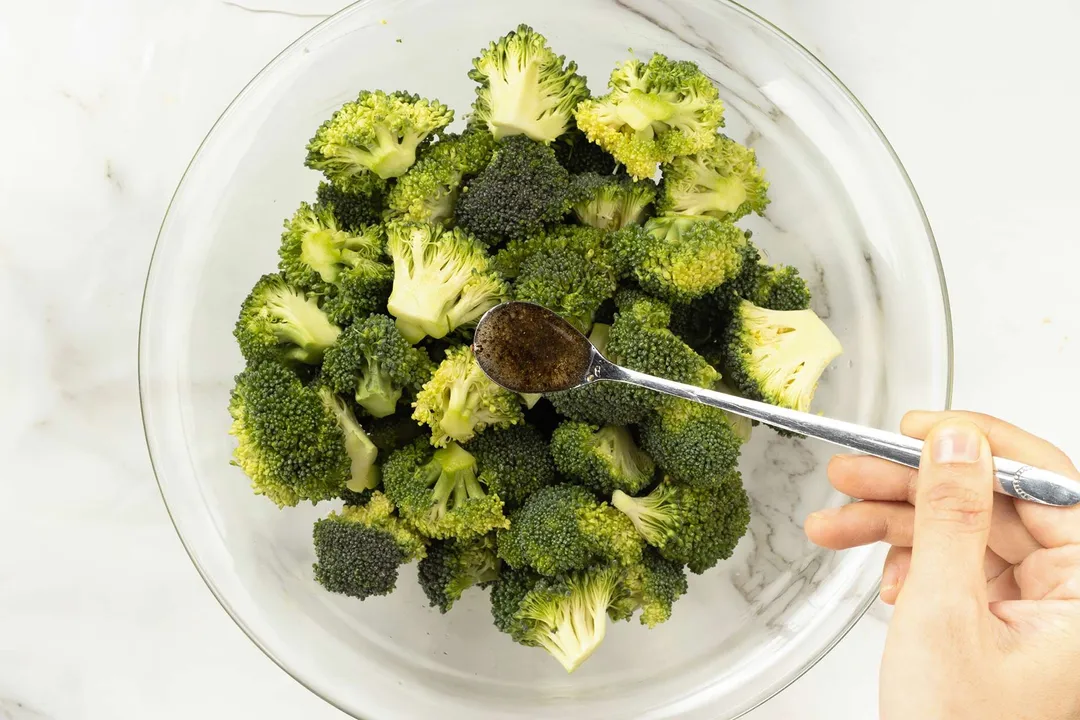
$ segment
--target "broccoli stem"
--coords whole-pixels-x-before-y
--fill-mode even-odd
[[[320,359],[325,349],[334,343],[341,331],[339,327],[333,325],[315,303],[300,296],[291,294],[283,294],[278,296],[271,308],[274,313],[282,322],[278,324],[277,329],[282,339],[299,346],[288,353],[291,359],[307,362],[311,359]]]
[[[640,498],[631,497],[619,489],[613,492],[611,504],[628,517],[645,540],[655,547],[674,534],[674,506],[664,485],[662,485],[648,495]]]
[[[440,422],[442,430],[451,437],[462,438],[467,438],[472,434],[473,428],[472,417],[476,408],[477,398],[469,391],[472,383],[470,378],[466,377],[462,381],[453,383],[450,388],[450,394],[446,409]]]

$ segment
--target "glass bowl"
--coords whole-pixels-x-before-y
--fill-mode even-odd
[[[734,718],[765,700],[810,668],[853,626],[877,595],[881,554],[875,547],[831,554],[807,543],[800,525],[808,511],[845,500],[831,490],[823,469],[830,447],[784,438],[760,426],[744,452],[742,469],[754,509],[751,528],[732,560],[696,577],[668,623],[650,631],[633,622],[612,626],[603,645],[581,669],[569,676],[541,650],[516,645],[492,626],[485,593],[473,590],[446,616],[431,608],[406,568],[393,595],[361,603],[323,591],[312,581],[311,525],[331,504],[281,511],[252,492],[231,458],[227,402],[233,376],[243,364],[230,334],[241,301],[258,276],[274,268],[282,220],[313,195],[319,176],[303,166],[306,142],[323,119],[362,88],[407,89],[457,108],[460,128],[473,97],[469,62],[485,44],[525,21],[547,36],[557,51],[578,61],[594,92],[602,93],[613,65],[631,50],[644,58],[654,52],[697,62],[716,83],[727,106],[727,134],[755,148],[773,186],[767,216],[746,223],[773,260],[797,265],[814,289],[814,306],[847,348],[825,376],[814,407],[835,417],[893,429],[907,408],[945,408],[950,394],[951,352],[946,292],[930,229],[908,178],[884,137],[856,100],[825,67],[781,31],[734,3],[711,0],[546,0],[530,4],[503,0],[371,0],[353,5],[317,26],[281,53],[239,94],[209,133],[182,179],[160,231],[146,286],[140,337],[140,385],[146,437],[161,490],[181,539],[209,587],[237,623],[282,668],[317,694],[357,718]]]

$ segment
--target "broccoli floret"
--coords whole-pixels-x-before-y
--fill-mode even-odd
[[[232,461],[250,478],[254,492],[267,497],[280,506],[294,506],[301,500],[318,501],[333,498],[351,477],[352,460],[348,452],[345,432],[337,414],[314,388],[305,386],[290,370],[276,362],[252,363],[236,377],[229,404],[229,411],[233,421],[229,433],[238,439]]]
[[[336,282],[342,273],[364,261],[373,262],[382,255],[384,243],[383,233],[380,226],[366,226],[353,233],[340,228],[329,206],[311,206],[303,202],[292,218],[286,222],[279,251],[279,268],[286,281],[299,288],[325,295],[329,286]]]
[[[350,407],[325,384],[320,384],[317,388],[317,392],[325,407],[330,411],[343,433],[346,452],[350,459],[349,474],[344,486],[344,490],[359,493],[376,488],[380,482],[381,470],[376,464],[378,450],[356,418]]]
[[[408,527],[406,523],[396,516],[389,500],[379,492],[374,492],[365,506],[348,506],[315,523],[313,533],[317,561],[313,566],[315,580],[329,591],[343,594],[363,600],[372,596],[387,595],[395,589],[399,566],[425,556],[424,539]]]
[[[711,146],[693,155],[677,157],[662,167],[663,180],[657,205],[660,212],[690,215],[707,215],[723,220],[734,221],[752,212],[762,216],[769,201],[767,194],[768,186],[762,170],[757,166],[755,151],[740,144],[723,135],[718,135]]]
[[[473,586],[486,587],[498,578],[500,562],[496,554],[494,536],[489,534],[472,540],[453,539],[433,542],[427,550],[427,555],[418,565],[419,582],[432,607],[438,607],[441,613],[448,612],[465,591]]]
[[[411,521],[420,532],[429,537],[439,539],[453,538],[466,539],[485,534],[496,528],[505,528],[509,524],[503,513],[503,502],[497,495],[487,492],[477,475],[475,458],[455,442],[437,450],[421,437],[411,444],[392,453],[383,465],[383,490],[405,517]]]
[[[546,439],[532,425],[521,424],[503,428],[493,428],[479,435],[467,444],[466,449],[476,457],[479,474],[488,488],[503,500],[507,508],[515,508],[534,492],[555,482],[555,468]]]
[[[650,179],[635,181],[624,175],[601,175],[589,172],[573,176],[571,181],[570,192],[573,212],[580,222],[607,231],[618,230],[628,225],[642,223],[648,214],[656,195],[656,184]]]
[[[807,283],[800,275],[798,270],[792,266],[782,265],[773,266],[765,262],[756,262],[743,270],[736,285],[733,289],[739,298],[744,299],[762,308],[784,311],[805,310],[810,307],[811,294]]]
[[[542,574],[552,576],[568,571],[584,568],[597,561],[608,560],[629,564],[640,560],[642,547],[641,539],[621,514],[605,503],[598,502],[590,491],[576,485],[555,485],[540,489],[528,498],[522,506],[511,514],[509,528],[498,533],[498,555],[513,567],[527,566]]]
[[[635,370],[710,389],[719,379],[719,373],[701,356],[668,329],[671,315],[670,307],[663,302],[636,291],[625,290],[616,295],[616,303],[619,310],[613,323],[607,348],[620,364]],[[653,395],[652,404],[657,404],[659,396]]]
[[[759,307],[744,300],[737,307],[726,331],[723,364],[729,380],[741,393],[750,398],[801,411],[809,411],[819,379],[829,364],[842,353],[842,346],[827,326],[812,310],[778,311]]]
[[[494,138],[484,130],[471,130],[461,135],[447,135],[427,148],[414,166],[396,181],[387,198],[387,217],[417,222],[447,223],[453,220],[454,210],[463,183],[488,165],[495,147]]]
[[[745,534],[750,518],[749,501],[738,474],[733,472],[719,488],[694,487],[666,480],[648,495],[636,498],[619,491],[613,493],[612,504],[628,516],[647,543],[657,548],[662,556],[674,562],[687,565],[692,572],[700,574],[731,556],[740,538]]]
[[[366,423],[368,436],[377,448],[381,451],[388,452],[403,447],[418,438],[427,434],[425,426],[418,423],[410,417],[409,413],[399,413],[388,417],[370,420]]]
[[[499,386],[489,379],[477,363],[472,349],[467,345],[450,350],[431,378],[423,387],[414,404],[413,419],[429,425],[432,431],[432,445],[443,446],[452,441],[466,442],[489,426],[504,427],[516,424],[524,420],[520,396]]]
[[[585,332],[592,326],[594,314],[602,302],[614,295],[616,288],[615,271],[603,256],[590,256],[569,248],[558,248],[541,251],[527,257],[522,263],[512,287],[513,299],[539,304],[557,313],[580,331]]]
[[[269,274],[261,277],[243,303],[235,329],[234,334],[243,355],[250,362],[269,360],[315,364],[321,362],[325,350],[335,342],[341,330],[330,321],[315,299],[307,296],[297,288],[287,283],[281,275]]]
[[[650,412],[655,402],[655,394],[647,390],[626,384],[611,382],[597,382],[569,390],[544,395],[559,414],[574,420],[600,425],[629,425],[639,422]],[[611,326],[596,322],[589,335],[590,341],[605,357],[613,362],[620,363],[620,359],[608,349]]]
[[[628,619],[638,610],[642,611],[639,619],[642,624],[651,628],[670,619],[673,605],[689,588],[683,564],[665,558],[653,548],[645,548],[641,562],[625,568],[622,581],[625,593],[609,609],[608,616],[615,620]]]
[[[644,290],[672,302],[686,303],[704,296],[739,275],[745,258],[744,247],[747,241],[742,231],[732,224],[705,217],[663,216],[649,220],[643,227],[630,227],[612,235],[612,245],[618,268],[637,281]]]
[[[477,98],[473,107],[473,121],[485,125],[496,138],[523,134],[534,140],[549,143],[564,133],[571,124],[573,109],[589,95],[585,78],[576,73],[577,64],[553,53],[543,36],[524,24],[491,44],[473,62],[474,69],[469,72],[469,78],[481,84],[476,90]]]
[[[489,309],[503,301],[509,292],[506,284],[490,267],[490,260],[481,245],[459,230],[446,230],[427,224],[395,223],[387,224],[387,251],[393,262],[393,286],[387,305],[388,312],[394,316],[404,337],[414,344],[426,336],[442,338],[457,328],[474,323]]]
[[[369,188],[367,192],[347,192],[329,182],[320,182],[316,192],[317,205],[330,207],[339,227],[350,232],[356,232],[365,226],[380,223],[385,207],[385,187],[381,187],[378,182],[370,183],[376,187]],[[385,185],[386,181],[382,181],[372,174],[371,176]]]
[[[383,315],[372,315],[346,329],[326,352],[323,367],[323,378],[337,392],[354,394],[357,403],[375,418],[393,415],[404,390],[417,393],[435,370],[425,350],[414,347],[402,337],[393,320]]]
[[[323,308],[330,320],[336,324],[347,325],[377,312],[385,312],[393,281],[393,270],[390,266],[378,261],[361,258],[355,261],[354,266],[346,270],[338,276],[336,284],[329,289],[328,294],[323,303]]]
[[[641,490],[651,482],[655,469],[655,464],[649,456],[638,448],[630,431],[626,427],[608,426],[600,428],[595,425],[573,421],[565,421],[554,431],[551,442],[551,453],[559,472],[572,480],[603,494],[609,494],[617,488],[632,494]]]
[[[484,242],[494,245],[509,239],[522,238],[542,231],[545,225],[560,221],[569,211],[570,174],[557,162],[552,148],[522,136],[514,136],[499,142],[490,164],[465,186],[456,205],[456,218],[460,225]]]
[[[344,191],[366,193],[379,186],[382,180],[401,176],[414,164],[418,148],[433,133],[450,124],[454,111],[437,101],[430,101],[405,92],[362,91],[356,100],[346,103],[321,125],[307,147],[306,165],[325,174],[328,179]]]
[[[552,147],[560,164],[572,174],[593,173],[603,176],[612,175],[615,171],[617,163],[611,155],[598,145],[590,142],[581,131],[575,127],[554,141]]]
[[[495,255],[494,268],[505,277],[512,279],[520,275],[523,265],[533,256],[553,253],[559,251],[570,251],[590,261],[610,265],[613,259],[606,245],[607,233],[588,226],[556,226],[545,232],[522,239],[512,240]]]
[[[528,646],[541,647],[554,657],[569,672],[573,672],[594,652],[604,639],[609,609],[624,605],[626,592],[621,568],[610,566],[599,566],[554,579],[540,578],[527,573],[505,571],[492,589],[492,611],[496,626],[509,633],[516,642]]]
[[[705,487],[715,486],[723,482],[725,477],[736,469],[743,440],[730,421],[730,416],[722,410],[690,401],[669,397],[663,399],[654,413],[645,419],[639,428],[643,448],[667,474],[684,483]]]
[[[657,53],[646,63],[634,58],[620,63],[611,75],[608,96],[581,101],[575,112],[577,125],[591,141],[603,147],[636,178],[648,178],[654,175],[658,163],[669,162],[677,156],[690,155],[708,147],[713,143],[717,129],[723,125],[723,105],[718,96],[718,91],[694,63],[686,61],[671,61],[663,55]]]

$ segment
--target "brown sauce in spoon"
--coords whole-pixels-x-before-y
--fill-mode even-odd
[[[554,392],[572,388],[584,383],[591,364],[593,348],[588,339],[555,313],[541,306],[525,302],[509,302],[492,308],[481,320],[474,334],[473,349],[480,367],[496,383],[513,391],[526,394]]]

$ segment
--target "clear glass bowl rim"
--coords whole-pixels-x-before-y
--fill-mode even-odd
[[[178,182],[159,227],[144,284],[138,335],[138,375],[140,406],[145,440],[156,482],[164,504],[182,545],[203,581],[220,605],[243,632],[266,656],[294,680],[324,701],[347,715],[353,714],[318,691],[292,671],[284,660],[269,650],[235,612],[194,557],[169,508],[151,446],[145,408],[143,341],[150,280],[164,229],[176,197],[196,159],[219,125],[243,99],[251,88],[263,78],[277,63],[325,25],[335,21],[343,14],[360,5],[372,4],[380,0],[359,0],[342,8],[314,25],[279,52],[248,81],[217,118],[197,148]],[[954,362],[953,322],[947,284],[937,243],[924,207],[907,172],[894,148],[863,104],[832,70],[806,47],[775,24],[734,0],[707,0],[731,8],[773,35],[822,72],[842,93],[853,106],[885,148],[900,174],[917,209],[929,242],[940,286],[946,335],[946,389],[943,408],[950,409],[952,405]],[[828,654],[851,630],[872,606],[879,592],[877,587],[867,593],[848,623],[813,657],[794,673],[781,679],[737,717],[742,717],[773,698],[800,678]]]

